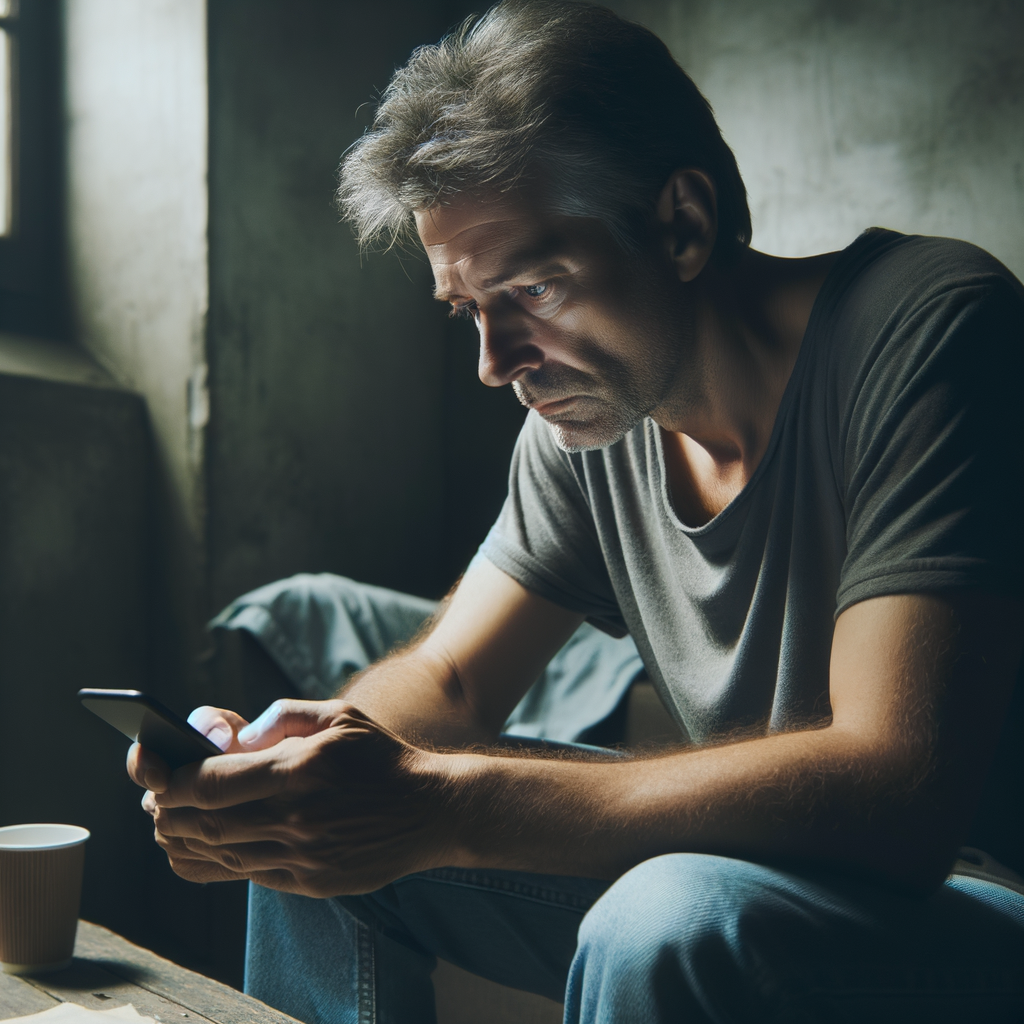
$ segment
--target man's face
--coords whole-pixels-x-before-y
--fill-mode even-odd
[[[520,198],[486,202],[466,200],[459,204],[416,212],[417,228],[434,272],[436,297],[452,304],[453,315],[473,317],[480,333],[479,376],[490,387],[511,383],[520,401],[540,414],[552,427],[557,444],[568,452],[611,445],[664,402],[677,372],[682,348],[678,285],[669,260],[652,253],[649,261],[627,256],[615,243],[605,227],[596,220],[552,215]]]

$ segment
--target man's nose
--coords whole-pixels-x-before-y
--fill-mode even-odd
[[[481,381],[490,387],[499,387],[512,382],[528,370],[540,368],[544,361],[543,353],[528,325],[519,318],[505,315],[501,312],[493,313],[480,311],[477,322],[480,339],[478,374]]]

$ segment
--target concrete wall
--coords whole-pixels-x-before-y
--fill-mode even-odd
[[[153,426],[162,581],[156,590],[162,601],[151,637],[157,648],[151,663],[162,672],[164,689],[188,675],[201,642],[204,577],[204,431],[207,419],[205,324],[207,305],[207,158],[206,13],[204,0],[68,0],[65,6],[67,141],[68,258],[76,339],[121,383],[144,395]]]
[[[317,1],[215,0],[210,4],[210,373],[209,534],[212,601],[215,606],[258,584],[300,570],[329,570],[423,594],[440,595],[468,558],[462,538],[486,528],[474,521],[475,453],[462,437],[463,427],[479,436],[482,421],[467,410],[466,385],[476,390],[472,339],[453,332],[442,308],[430,298],[430,272],[422,257],[371,254],[363,258],[332,205],[337,161],[372,116],[371,100],[417,43],[439,37],[455,15],[438,4],[336,4]],[[485,410],[504,446],[492,483],[503,491],[508,447],[520,419],[512,396],[500,395]]]
[[[905,231],[965,238],[987,249],[1024,277],[1024,5],[1008,0],[750,0],[624,0],[611,6],[659,33],[708,98],[737,157],[749,191],[756,248],[788,257],[840,248],[867,226],[880,225]]]

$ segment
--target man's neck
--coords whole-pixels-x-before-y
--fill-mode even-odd
[[[677,513],[689,525],[701,525],[719,512],[743,489],[765,454],[785,388],[792,373],[817,295],[838,253],[799,259],[784,259],[749,250],[736,266],[725,271],[712,269],[691,286],[694,320],[691,352],[667,401],[651,415],[662,428],[667,469]]]

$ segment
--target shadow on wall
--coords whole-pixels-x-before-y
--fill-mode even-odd
[[[465,12],[440,4],[365,5],[227,0],[210,6],[210,310],[208,336],[211,423],[207,451],[208,558],[211,611],[252,587],[298,571],[328,570],[427,596],[441,596],[464,566],[504,496],[509,452],[523,415],[511,394],[489,392],[477,382],[471,329],[452,323],[431,296],[432,278],[422,253],[360,253],[332,203],[338,159],[373,116],[373,98],[417,44],[436,38]]]
[[[239,984],[244,925],[245,886],[197,887],[174,877],[152,837],[152,824],[139,805],[141,794],[123,771],[128,742],[81,707],[75,695],[79,687],[146,688],[147,620],[152,611],[152,439],[144,404],[138,396],[116,386],[96,365],[70,347],[0,336],[0,825],[38,821],[72,822],[90,829],[81,914],[181,961]]]

